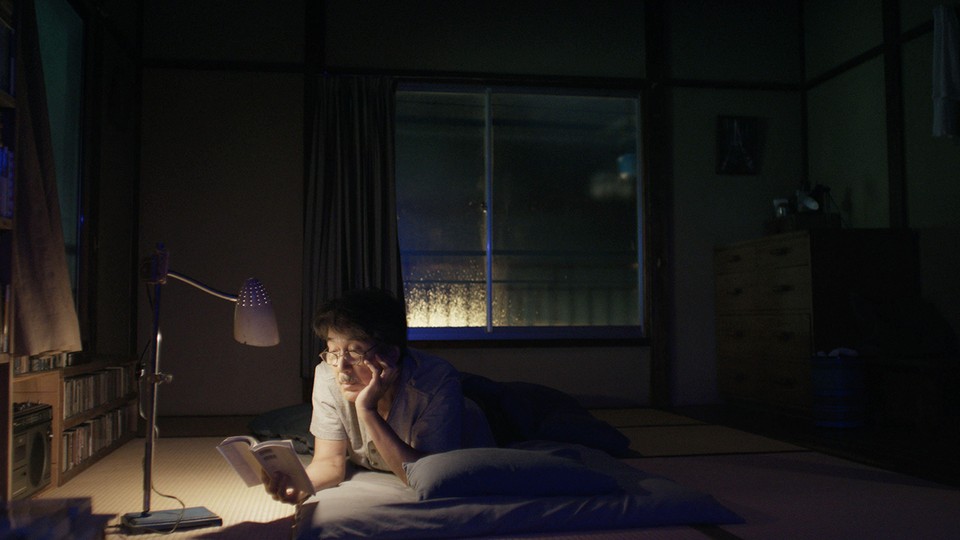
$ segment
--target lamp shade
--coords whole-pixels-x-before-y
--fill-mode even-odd
[[[273,305],[262,283],[257,278],[248,278],[243,285],[237,296],[234,317],[234,337],[236,341],[247,345],[264,347],[278,345],[279,337]]]

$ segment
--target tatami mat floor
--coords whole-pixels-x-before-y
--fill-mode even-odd
[[[246,538],[288,538],[294,507],[273,501],[259,486],[247,487],[217,452],[216,445],[223,439],[219,437],[185,437],[157,439],[153,471],[153,485],[158,492],[177,497],[188,507],[203,506],[221,517],[225,526],[250,523],[252,528],[261,528],[261,536],[250,536]],[[62,486],[42,493],[43,498],[93,497],[93,513],[114,515],[109,523],[108,538],[122,538],[127,536],[119,527],[122,514],[144,510],[142,461],[144,453],[144,439],[134,439],[90,467]],[[150,509],[155,511],[181,508],[176,500],[152,493]],[[136,534],[130,538],[200,538],[206,528],[164,535]]]
[[[165,417],[157,421],[161,434],[156,443],[152,480],[157,491],[179,497],[187,507],[203,506],[220,516],[224,523],[223,527],[174,532],[170,535],[132,534],[120,528],[120,516],[143,509],[143,482],[142,463],[145,440],[136,438],[91,466],[64,485],[40,494],[44,498],[92,497],[94,513],[112,515],[107,537],[164,538],[289,538],[292,522],[293,507],[270,500],[259,486],[247,488],[214,448],[226,436],[247,432],[248,417]],[[737,430],[709,424],[677,414],[651,409],[606,409],[592,412],[599,418],[617,427],[630,438],[632,448],[644,456],[703,455],[754,452],[777,452],[803,450],[798,447]],[[177,509],[180,505],[174,500],[155,493],[151,495],[151,510]],[[659,530],[656,534],[664,538],[704,538],[691,527],[677,531]],[[598,538],[622,538],[607,534]]]
[[[875,522],[874,530],[925,530],[929,538],[947,538],[940,531],[957,532],[957,519],[926,523],[924,516],[940,513],[958,500],[956,490],[886,471],[870,468],[813,451],[801,440],[775,436],[785,431],[754,430],[751,425],[721,422],[712,417],[649,409],[608,409],[592,411],[595,416],[617,427],[630,438],[632,448],[645,457],[627,461],[715,496],[748,519],[745,525],[717,527],[671,527],[626,531],[601,531],[555,535],[524,535],[510,538],[566,540],[625,540],[639,537],[660,540],[705,540],[721,538],[848,538],[847,532],[868,530],[851,523],[860,520]],[[204,506],[223,518],[223,526],[181,531],[170,534],[130,534],[118,527],[122,514],[143,510],[142,467],[144,439],[135,439],[97,462],[65,484],[39,494],[41,498],[91,497],[94,512],[110,516],[107,539],[151,538],[285,539],[291,536],[293,507],[270,500],[259,486],[247,488],[214,448],[226,436],[246,432],[248,417],[161,418],[153,476],[155,489],[178,497],[189,507]],[[918,520],[874,508],[896,499],[901,504],[908,499],[923,503],[910,511],[919,516]],[[152,510],[179,508],[176,501],[153,494]],[[838,505],[835,513],[824,512],[823,507]],[[858,502],[877,499],[868,505]]]
[[[749,407],[732,405],[712,405],[680,408],[674,411],[677,415],[688,416],[713,425],[721,425],[793,444],[819,452],[953,486],[960,487],[960,418],[952,417],[935,425],[926,427],[914,426],[879,425],[875,422],[866,422],[863,426],[839,427],[820,427],[811,419],[784,415]]]
[[[701,424],[704,422],[689,417],[657,409],[641,408],[612,408],[608,409],[594,409],[590,411],[595,417],[606,422],[615,427],[661,426]]]

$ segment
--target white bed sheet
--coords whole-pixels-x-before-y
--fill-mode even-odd
[[[384,539],[464,538],[474,536],[622,529],[670,525],[739,523],[741,518],[717,502],[712,496],[684,487],[669,479],[646,473],[600,451],[563,443],[543,442],[536,445],[538,452],[578,451],[582,464],[616,478],[623,493],[589,496],[529,497],[511,496],[456,497],[419,501],[417,493],[391,474],[359,470],[338,487],[322,491],[305,503],[298,530],[300,539],[341,539],[362,537]]]

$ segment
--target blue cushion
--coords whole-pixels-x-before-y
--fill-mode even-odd
[[[615,492],[619,489],[616,481],[611,477],[591,469],[577,461],[545,452],[510,448],[471,448],[433,454],[414,462],[403,464],[410,486],[417,491],[420,500],[440,498],[497,495],[512,495],[532,497],[569,495],[588,496]]]
[[[289,439],[293,441],[296,452],[303,454],[309,454],[313,452],[314,438],[309,431],[312,409],[309,403],[284,407],[266,412],[251,420],[248,426],[252,433],[260,440],[273,439]]]
[[[522,441],[547,440],[572,443],[602,450],[615,457],[632,457],[636,455],[629,449],[630,440],[621,432],[609,424],[593,416],[573,397],[559,390],[539,384],[515,381],[511,382],[496,382],[480,375],[465,373],[461,375],[463,392],[483,409],[498,446],[506,447]]]

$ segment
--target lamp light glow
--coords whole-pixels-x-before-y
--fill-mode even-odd
[[[235,303],[234,316],[234,339],[243,344],[262,347],[278,345],[279,337],[273,306],[263,285],[257,278],[248,278],[237,295],[223,293],[189,277],[169,269],[167,250],[160,243],[153,255],[142,262],[140,271],[142,280],[153,286],[153,320],[154,344],[149,363],[141,372],[141,403],[145,405],[147,425],[143,466],[143,511],[123,514],[121,522],[124,528],[130,533],[153,532],[170,532],[178,530],[222,525],[222,519],[205,507],[194,507],[171,510],[151,511],[151,503],[153,458],[155,450],[158,384],[171,382],[172,375],[162,373],[159,368],[161,339],[160,322],[161,291],[170,278],[186,283],[211,295]]]
[[[238,293],[234,313],[234,339],[240,343],[252,346],[264,347],[278,345],[279,337],[273,304],[263,284],[257,278],[248,278]]]

